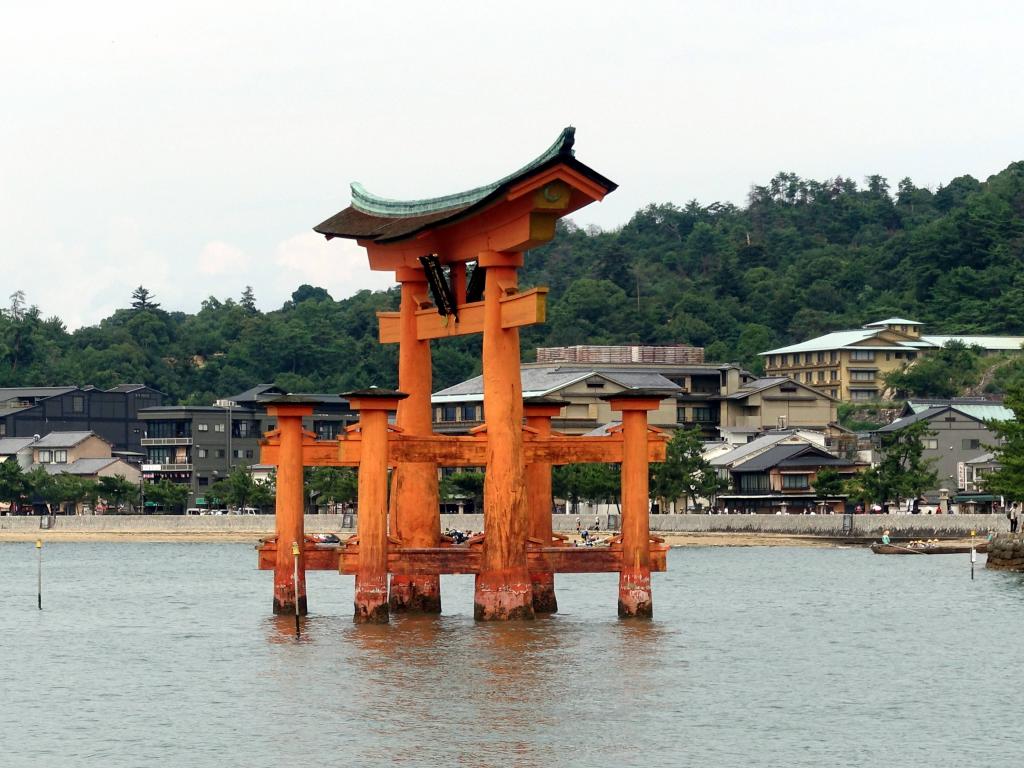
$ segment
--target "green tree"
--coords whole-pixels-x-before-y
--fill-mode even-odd
[[[937,472],[933,469],[934,459],[924,460],[923,455],[924,445],[922,440],[932,435],[927,423],[921,420],[895,431],[878,433],[881,458],[877,465],[862,473],[861,487],[871,499],[885,508],[891,500],[898,506],[901,500],[907,498],[916,499],[927,490],[935,488],[938,478]]]
[[[305,470],[305,490],[307,498],[316,499],[316,504],[345,504],[355,502],[358,496],[358,473],[354,470],[349,468],[329,467],[312,467]]]
[[[242,294],[239,304],[248,314],[255,314],[258,312],[255,301],[255,295],[252,286],[247,285]]]
[[[885,383],[900,395],[906,396],[950,398],[960,394],[964,389],[977,383],[981,366],[980,350],[976,347],[969,347],[956,340],[951,340],[941,349],[928,352],[913,364],[885,374]]]
[[[150,309],[157,309],[160,305],[154,302],[155,296],[147,289],[140,285],[131,294],[132,297],[131,308],[138,311]]]
[[[824,468],[817,472],[814,488],[815,494],[820,498],[826,498],[835,497],[841,495],[843,491],[843,480],[836,470],[828,468]]]
[[[175,483],[166,479],[162,479],[157,482],[145,485],[145,496],[147,500],[155,503],[166,511],[180,511],[188,501],[189,487],[184,484]]]
[[[555,467],[552,476],[553,493],[556,497],[566,499],[573,511],[577,510],[580,499],[594,504],[605,503],[619,503],[621,492],[621,478],[620,469],[617,465],[590,463],[585,464],[572,464]]]
[[[445,501],[469,501],[474,509],[481,509],[484,492],[485,477],[483,472],[462,471],[453,473],[442,478],[439,489],[440,498]]]
[[[97,483],[97,491],[99,496],[119,510],[126,501],[138,499],[140,491],[139,486],[129,481],[122,475],[99,477]]]
[[[254,479],[249,468],[240,466],[234,468],[226,478],[214,484],[210,489],[210,494],[221,502],[239,508],[253,505],[256,500],[265,502],[269,493],[269,489],[265,488],[263,483]]]
[[[998,469],[983,477],[982,484],[987,492],[1002,495],[1011,500],[1024,501],[1024,387],[1009,392],[1004,400],[1004,405],[1013,411],[1014,418],[1004,421],[991,421],[986,424],[999,441],[992,449],[995,459],[1000,465]]]
[[[683,510],[688,509],[690,499],[704,498],[712,499],[725,485],[713,468],[703,457],[703,442],[699,429],[677,430],[669,441],[666,451],[666,460],[652,465],[650,491],[652,498],[659,498],[671,504],[673,513],[678,499],[683,498]]]
[[[49,500],[60,505],[67,511],[68,504],[76,511],[79,504],[89,504],[90,508],[94,510],[98,494],[97,482],[65,472],[61,472],[53,477],[48,490]]]
[[[0,501],[8,502],[13,509],[31,489],[29,480],[17,461],[13,458],[0,462]]]

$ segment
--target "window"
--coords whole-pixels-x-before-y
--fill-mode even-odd
[[[259,435],[259,425],[258,421],[246,419],[242,419],[233,422],[232,427],[232,433],[234,437],[245,438]]]
[[[476,405],[462,405],[462,417],[463,421],[473,421],[477,420],[477,409]]]
[[[856,349],[851,351],[850,359],[856,361],[873,361],[875,358],[875,354],[873,350],[858,350]]]
[[[811,354],[809,353],[804,353],[803,360],[804,364],[807,365],[811,364]]]
[[[223,433],[225,430],[225,425],[223,424],[215,424],[214,427],[214,431],[216,432]]]
[[[804,379],[806,383],[811,383],[813,379],[813,375],[811,371],[806,371]]]
[[[685,407],[679,406],[677,408],[677,423],[685,423],[686,419],[686,411]]]
[[[851,381],[875,381],[875,371],[851,370]]]
[[[833,388],[830,392],[831,397],[836,398],[838,397],[838,390],[834,389]]]
[[[922,440],[923,448],[929,450],[938,450],[938,440],[935,438],[926,438]]]
[[[327,421],[314,421],[314,431],[317,435],[318,439],[323,440],[332,440],[337,439],[338,434],[342,427],[341,422]]]
[[[830,373],[829,378],[830,381],[837,381],[838,379],[838,371],[834,369],[833,369],[828,373]]]
[[[209,478],[204,476],[198,476],[198,486],[208,486],[209,482]]]
[[[771,355],[771,363],[772,367],[778,367],[779,365],[779,356],[775,355]]]
[[[783,489],[794,490],[804,490],[809,488],[809,476],[805,474],[787,474],[782,476],[782,485]]]
[[[894,358],[898,360],[904,359],[903,358],[904,353],[899,351],[893,353]],[[888,358],[888,352],[887,354],[887,360]]]
[[[906,355],[908,360],[912,360],[916,358],[917,353],[915,352],[907,352]]]
[[[51,451],[47,449],[40,449],[38,452],[38,457],[39,463],[51,463]]]
[[[187,438],[191,436],[191,427],[192,425],[190,421],[158,421],[154,420],[146,423],[146,437],[151,438]]]
[[[73,396],[71,400],[71,408],[72,412],[77,414],[84,413],[84,406],[85,400],[83,396]]]
[[[7,433],[7,427],[6,423],[2,422],[0,422],[0,437],[5,437]]]
[[[834,350],[829,352],[829,363],[833,363],[837,362],[837,351]]]
[[[197,425],[197,431],[200,432],[207,432],[208,430],[208,425],[204,423],[201,423]]]
[[[867,401],[875,399],[876,395],[876,390],[858,389],[851,389],[850,394],[850,399],[853,400]]]
[[[62,464],[67,463],[67,450],[53,450],[53,463],[57,463]]]
[[[197,456],[202,459],[207,457],[208,453],[207,449],[203,448],[199,448],[198,450],[197,448]]]
[[[453,422],[457,421],[457,406],[452,405],[442,407],[442,421],[447,422]]]
[[[825,379],[825,375],[824,371],[820,370],[817,373],[817,382],[819,383],[823,383]]]
[[[824,361],[824,352],[818,352],[816,356],[816,362],[821,365]]]
[[[885,360],[888,361],[891,359],[891,353],[887,351],[885,353]]]
[[[769,479],[767,473],[744,473],[739,475],[740,483],[740,490],[748,492],[757,491],[769,491]]]
[[[712,420],[711,409],[708,407],[695,407],[693,410],[693,418],[695,422],[704,423],[711,422]]]
[[[215,453],[215,457],[218,458],[224,458],[225,456],[225,450],[223,449],[216,449]]]
[[[974,450],[979,449],[981,444],[979,439],[970,439],[964,438],[966,439],[962,439],[962,450]]]

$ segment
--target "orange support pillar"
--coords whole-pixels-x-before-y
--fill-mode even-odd
[[[528,534],[530,538],[540,540],[544,546],[549,546],[552,540],[552,468],[550,462],[534,462],[526,464],[525,473],[528,510]],[[524,401],[524,410],[527,426],[534,429],[541,438],[551,436],[551,421],[568,402],[547,398],[532,398]],[[557,604],[553,572],[530,572],[534,613],[557,613]]]
[[[527,516],[522,428],[523,410],[518,327],[503,328],[500,302],[503,296],[514,292],[517,286],[517,268],[523,265],[522,254],[487,251],[480,254],[478,264],[485,269],[483,352],[483,381],[487,442],[484,493],[484,538],[480,573],[476,576],[474,614],[477,620],[532,619],[534,614],[526,548]]]
[[[362,446],[359,465],[357,530],[358,542],[358,565],[355,580],[354,619],[355,623],[387,623],[389,619],[387,573],[388,542],[387,531],[388,412],[396,410],[400,400],[406,397],[402,392],[369,389],[345,394],[353,410],[359,411]]]
[[[273,610],[275,614],[295,614],[297,600],[299,613],[304,615],[308,612],[305,585],[305,567],[303,551],[304,533],[304,486],[302,445],[303,435],[302,418],[313,413],[312,405],[282,402],[286,396],[273,403],[268,403],[267,413],[277,418],[277,428],[280,434],[279,462],[276,473],[276,490],[275,523],[277,543],[274,583]],[[292,543],[298,543],[300,551],[297,585],[295,578],[295,557],[292,553]]]
[[[659,408],[663,394],[641,390],[620,392],[607,397],[612,409],[622,411],[623,441],[623,459],[621,467],[622,519],[622,563],[619,582],[618,613],[620,617],[650,617],[654,614],[651,589],[648,473],[647,412]]]
[[[396,276],[401,285],[399,361],[399,388],[409,396],[398,405],[396,421],[406,435],[429,436],[432,432],[432,376],[430,342],[418,339],[415,313],[418,308],[418,298],[429,295],[426,280],[422,270],[404,268],[397,271]],[[439,509],[437,466],[435,462],[406,462],[398,465],[392,473],[391,517],[390,521],[392,534],[406,547],[437,547],[441,537]],[[412,576],[392,575],[389,602],[391,611],[441,612],[440,575],[422,575]]]

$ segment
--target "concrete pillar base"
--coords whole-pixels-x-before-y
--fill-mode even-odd
[[[521,573],[501,572],[480,573],[476,577],[474,604],[474,616],[477,621],[531,620],[535,618],[532,591],[529,575],[526,571]]]
[[[634,568],[620,572],[619,584],[618,613],[620,618],[651,618],[653,614],[653,604],[651,586],[650,570],[646,568]]]
[[[273,601],[273,613],[276,615],[294,615],[296,611],[295,606],[294,594],[289,590],[287,595],[275,595]],[[305,616],[308,612],[306,595],[302,595],[299,599],[299,615]]]
[[[531,573],[533,609],[535,613],[556,613],[558,609],[554,581],[554,573]]]
[[[441,613],[440,576],[391,576],[389,607],[392,612],[423,613]]]
[[[380,577],[366,578],[357,577],[354,602],[354,615],[353,619],[355,623],[388,623],[389,617],[387,580],[385,575]]]

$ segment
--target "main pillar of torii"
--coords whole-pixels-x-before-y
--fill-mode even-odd
[[[380,341],[401,344],[400,359],[408,359],[407,345],[458,335],[482,333],[485,425],[487,436],[482,563],[476,581],[475,614],[478,619],[532,618],[532,586],[527,561],[527,510],[522,429],[523,411],[520,375],[519,327],[544,321],[546,289],[518,291],[517,269],[523,265],[523,253],[554,238],[556,220],[592,202],[601,200],[617,185],[574,158],[574,128],[566,128],[544,154],[509,176],[466,192],[427,200],[399,201],[375,196],[353,183],[351,205],[314,228],[324,236],[354,239],[367,250],[371,269],[395,272],[404,289],[400,313],[380,313]],[[439,538],[436,502],[428,520],[421,499],[412,500],[403,489],[410,474],[406,464],[397,465],[392,530],[402,544]],[[404,288],[419,269],[430,288],[434,306],[413,307]],[[400,389],[411,399],[429,397],[430,382],[422,369],[420,377],[400,377]],[[433,609],[433,582],[407,588],[399,579],[397,600],[408,602],[420,587],[428,593],[429,609]],[[466,263],[476,263],[467,287]],[[405,410],[419,414],[423,408],[410,404]],[[399,405],[399,427],[408,428]]]

